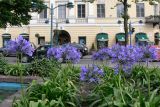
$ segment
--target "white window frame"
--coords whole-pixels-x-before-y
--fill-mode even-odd
[[[81,4],[77,4],[77,18],[81,18],[86,18],[86,4]],[[81,5],[81,13],[80,17],[79,17],[79,13],[78,10],[79,12],[78,7],[80,5]],[[84,5],[84,17],[83,16],[82,9],[82,5]]]
[[[122,17],[122,14],[124,14],[124,6],[121,2],[120,4],[117,4],[117,17],[120,18]]]
[[[145,4],[143,3],[136,3],[136,17],[145,17]],[[139,6],[139,11],[138,8],[138,4]],[[142,9],[143,7],[143,11],[142,13]]]
[[[66,19],[66,16],[67,16],[67,9],[66,6],[60,6],[60,7],[59,6],[57,10],[58,10],[58,13],[57,16],[59,19]],[[60,15],[60,10],[59,9],[63,10],[64,9],[65,11],[61,11],[62,13],[61,13],[61,16],[59,16]],[[61,2],[60,4],[57,5],[64,5],[65,3],[62,4]],[[64,17],[62,14],[65,13]],[[64,8],[62,9],[62,8]]]
[[[105,18],[105,8],[105,4],[97,4],[97,18]],[[103,14],[103,9],[104,9],[104,13]],[[104,5],[104,8],[102,8],[103,7]],[[99,6],[99,7],[98,8],[98,6]]]
[[[40,14],[39,12],[39,16],[38,14],[39,18],[40,19],[47,19],[48,17],[48,8],[47,8],[43,10],[42,11]],[[45,6],[49,7],[49,3],[44,3],[44,5],[47,5]],[[46,11],[46,18],[44,12]],[[44,17],[41,17],[41,13],[43,16]]]
[[[158,8],[159,5],[158,4],[154,4],[153,8],[155,17],[157,15],[159,15],[159,6]]]

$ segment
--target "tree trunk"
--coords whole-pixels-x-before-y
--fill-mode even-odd
[[[128,43],[128,18],[129,20],[128,11],[128,0],[124,0],[123,4],[124,6],[124,13],[123,17],[124,19],[124,24],[125,38],[125,47]]]

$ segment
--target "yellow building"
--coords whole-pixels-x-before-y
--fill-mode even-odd
[[[69,9],[64,6],[60,6],[54,10],[53,21],[54,22],[53,27],[53,40],[55,43],[57,39],[60,45],[61,44],[69,42],[74,42],[86,44],[88,48],[91,48],[92,44],[95,44],[96,47],[106,46],[110,46],[118,42],[123,44],[124,40],[124,35],[123,20],[121,16],[123,12],[123,5],[116,1],[119,0],[97,0],[93,3],[86,2],[82,2],[82,0],[44,0],[46,4],[49,8],[52,2],[54,7],[65,4],[68,2],[73,2],[74,8]],[[150,42],[154,42],[155,44],[159,44],[160,36],[160,18],[157,16],[160,15],[160,4],[154,2],[154,5],[150,5],[149,2],[142,2],[134,3],[129,0],[131,5],[128,11],[130,16],[129,22],[131,22],[131,26],[134,28],[135,32],[131,36],[131,44],[144,44]],[[20,27],[8,27],[5,29],[1,29],[0,32],[1,37],[0,38],[0,47],[5,46],[8,40],[16,38],[20,34],[30,41],[37,45],[47,43],[49,43],[51,38],[50,34],[51,28],[50,22],[51,17],[50,13],[50,9],[46,9],[39,14],[37,13],[32,13],[32,19],[29,25],[24,26]],[[67,25],[65,22],[68,18],[69,22]],[[141,19],[143,23],[139,23]]]

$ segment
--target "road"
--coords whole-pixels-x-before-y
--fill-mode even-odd
[[[81,65],[90,66],[92,64],[94,64],[103,65],[101,64],[105,65],[114,66],[113,62],[112,64],[111,61],[107,61],[107,64],[104,60],[104,62],[100,61],[95,61],[91,60],[91,56],[87,55],[89,56],[84,56],[83,59],[81,59],[79,63],[74,65],[79,66],[83,66]],[[160,67],[160,62],[149,62],[149,67]],[[16,63],[16,57],[6,57],[6,60],[10,63]],[[139,63],[142,65],[145,65],[146,67],[146,63],[144,62]]]

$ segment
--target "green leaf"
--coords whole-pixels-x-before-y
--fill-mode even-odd
[[[96,104],[102,101],[102,99],[97,99],[99,100],[95,100],[94,103],[93,101],[89,107],[95,107]]]

